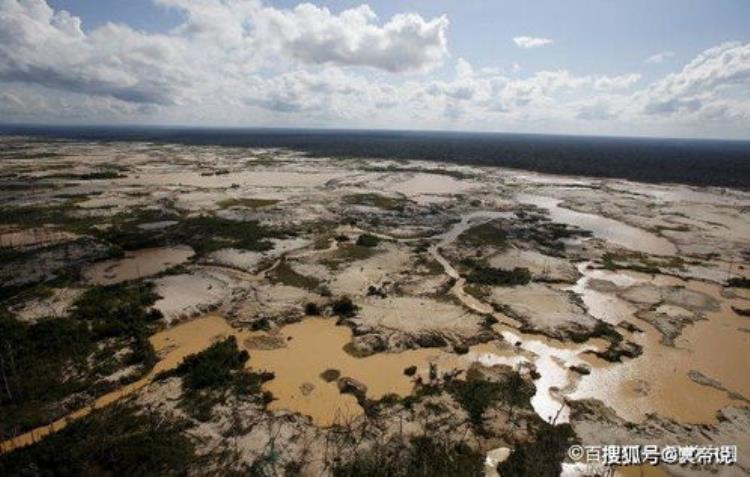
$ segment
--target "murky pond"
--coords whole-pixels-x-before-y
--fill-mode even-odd
[[[595,237],[600,238],[632,250],[661,255],[673,255],[678,251],[673,243],[662,237],[622,222],[597,215],[579,212],[559,206],[561,200],[556,198],[522,193],[515,196],[519,202],[543,208],[548,210],[551,218],[555,222],[563,223],[579,227],[582,229],[591,231]]]
[[[611,323],[626,319],[643,330],[627,337],[643,347],[643,355],[616,365],[590,356],[584,358],[592,365],[592,373],[582,379],[577,388],[569,397],[575,399],[594,397],[614,408],[621,417],[636,422],[642,422],[648,413],[654,413],[686,423],[716,423],[716,412],[727,405],[744,405],[743,401],[732,399],[725,390],[697,383],[688,377],[691,370],[697,371],[709,378],[717,381],[727,390],[748,397],[750,393],[750,358],[746,351],[750,346],[750,334],[737,331],[748,321],[732,312],[731,306],[740,304],[741,300],[728,300],[720,296],[720,287],[697,281],[684,282],[668,277],[656,277],[631,273],[624,276],[644,282],[666,285],[682,284],[693,290],[712,296],[721,302],[720,310],[706,313],[706,320],[699,321],[685,328],[673,347],[661,343],[662,334],[650,324],[633,316],[636,310],[633,305],[609,293],[603,293],[586,288],[582,289],[582,297],[592,315]],[[594,273],[597,277],[623,276],[610,272],[599,271]]]
[[[174,246],[168,247],[149,248],[125,252],[123,258],[107,260],[95,263],[83,270],[82,275],[88,282],[100,285],[109,285],[126,281],[154,275],[171,267],[185,262],[194,255],[194,251],[188,246]]]

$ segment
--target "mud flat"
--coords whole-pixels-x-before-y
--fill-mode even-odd
[[[188,246],[152,248],[125,252],[123,258],[99,262],[90,266],[82,272],[85,279],[90,282],[99,285],[109,285],[135,279],[146,277],[157,274],[171,267],[184,263],[194,255],[194,251]]]
[[[23,194],[2,194],[0,238],[0,319],[30,327],[74,316],[78,297],[90,290],[115,294],[115,305],[129,304],[131,287],[153,292],[147,327],[110,349],[97,349],[85,360],[111,379],[93,404],[5,444],[4,450],[29,444],[98,408],[119,400],[163,408],[189,421],[189,434],[201,456],[240,455],[247,466],[265,458],[270,440],[279,437],[278,453],[288,462],[302,462],[305,453],[327,448],[332,434],[355,429],[380,429],[383,443],[404,433],[425,434],[424,422],[436,423],[444,437],[467,436],[463,443],[482,452],[505,448],[513,452],[541,437],[572,428],[583,443],[606,444],[601,436],[613,435],[628,444],[656,432],[665,442],[696,438],[721,445],[726,438],[748,441],[746,418],[750,388],[748,365],[750,295],[743,279],[750,276],[750,194],[740,191],[546,175],[471,166],[446,166],[423,161],[354,160],[307,157],[294,151],[135,143],[32,142],[24,150],[39,157],[59,152],[48,162],[4,155],[0,186],[29,182]],[[154,382],[154,376],[231,335],[249,356],[244,371],[274,373],[257,386],[274,397],[261,403],[228,388],[191,394],[175,376]],[[131,369],[126,356],[147,341],[157,354],[135,381],[110,392]],[[522,410],[492,396],[509,382],[523,399]],[[197,417],[184,410],[204,398],[213,409]],[[373,437],[360,435],[364,449],[377,445]],[[100,330],[118,329],[124,323],[104,321]],[[56,401],[76,409],[74,395]],[[135,242],[161,246],[129,251]],[[331,469],[308,463],[318,476]],[[114,178],[99,179],[104,169]],[[75,176],[58,173],[65,167]]]
[[[533,205],[548,211],[553,221],[573,225],[592,232],[594,236],[629,249],[657,255],[673,255],[678,251],[673,243],[666,239],[624,223],[601,216],[579,212],[560,206],[560,200],[550,197],[532,195],[528,194],[520,194],[516,197],[522,203]]]

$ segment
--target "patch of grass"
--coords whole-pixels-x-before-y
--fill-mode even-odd
[[[531,274],[527,268],[516,267],[510,270],[482,265],[469,260],[472,267],[471,271],[466,276],[467,282],[471,284],[498,286],[515,286],[528,284],[531,280]]]
[[[442,175],[452,177],[458,179],[464,179],[471,178],[471,175],[459,171],[436,168],[430,168],[410,167],[406,166],[402,167],[394,166],[367,166],[360,169],[364,171],[379,172],[410,173],[420,173]]]
[[[71,410],[60,404],[66,399],[77,394],[93,396],[111,388],[115,383],[107,383],[97,380],[116,370],[115,365],[139,365],[142,373],[148,371],[156,361],[156,355],[148,338],[159,325],[160,312],[148,309],[158,297],[153,291],[151,284],[131,283],[104,287],[94,287],[89,289],[75,301],[68,317],[44,319],[34,324],[22,323],[3,310],[0,316],[0,381],[0,434],[10,434],[49,422]],[[121,361],[113,358],[115,351],[129,350]],[[75,408],[81,404],[69,401],[66,406]]]
[[[190,245],[199,254],[206,254],[222,248],[231,247],[248,250],[263,251],[271,249],[273,245],[268,238],[284,238],[287,234],[261,224],[257,221],[237,221],[211,216],[190,217],[182,220],[177,224],[163,229],[143,230],[137,227],[138,223],[155,221],[180,219],[178,217],[161,215],[158,219],[150,217],[146,220],[141,216],[117,224],[108,230],[97,233],[99,237],[127,250],[148,247],[182,244]]]
[[[356,244],[342,243],[339,247],[329,258],[323,259],[320,263],[332,269],[336,269],[343,263],[350,263],[355,261],[364,260],[374,256],[379,252],[374,248],[361,246]]]
[[[102,170],[89,173],[81,174],[77,176],[77,179],[82,180],[91,180],[112,179],[125,178],[127,176],[115,170]]]
[[[215,343],[202,352],[186,357],[180,365],[173,370],[159,375],[158,379],[174,376],[181,376],[185,392],[181,406],[193,417],[204,422],[210,419],[212,410],[215,405],[226,400],[229,394],[251,399],[264,405],[272,400],[271,394],[261,389],[263,383],[273,377],[272,373],[257,373],[246,370],[245,365],[249,358],[247,351],[238,349],[236,338],[232,336],[226,339]]]
[[[356,241],[356,245],[359,246],[371,248],[377,247],[380,242],[379,238],[373,235],[365,233],[360,235]]]
[[[390,197],[375,193],[361,193],[357,194],[352,194],[344,196],[343,201],[348,204],[361,205],[369,206],[391,211],[403,212],[408,201],[406,199],[398,197]]]
[[[71,199],[61,204],[55,204],[47,206],[42,206],[0,207],[0,224],[12,224],[30,227],[38,227],[45,224],[56,225],[65,230],[77,233],[86,233],[95,225],[103,224],[108,219],[100,217],[88,217],[78,216],[73,213],[77,209],[75,205],[75,199]]]
[[[52,404],[71,394],[84,391],[92,384],[89,378],[86,358],[94,350],[94,337],[86,324],[70,318],[46,319],[30,324],[18,320],[5,310],[0,309],[0,439],[46,423],[58,417],[62,410],[53,408]]]
[[[216,342],[208,348],[200,353],[191,355],[185,358],[175,370],[175,374],[183,378],[183,385],[189,390],[197,390],[209,387],[221,387],[230,383],[234,372],[243,368],[250,355],[244,350],[238,350],[236,338],[232,336],[223,341]]]
[[[570,446],[576,442],[576,435],[572,428],[569,424],[555,426],[545,423],[536,435],[536,441],[518,444],[507,459],[497,467],[499,472],[502,476],[526,477],[556,477],[560,475],[562,468],[562,463]]]
[[[234,207],[241,207],[255,209],[271,206],[277,204],[280,200],[272,199],[250,198],[230,198],[218,202],[217,205],[223,209]]]
[[[89,289],[74,302],[71,314],[72,318],[87,323],[96,339],[119,337],[126,337],[133,340],[133,355],[131,359],[133,363],[143,363],[146,368],[151,368],[156,361],[155,352],[148,338],[159,326],[159,321],[163,316],[158,310],[148,308],[160,297],[154,292],[152,283],[137,282],[107,286],[96,286]]]
[[[334,314],[341,317],[346,318],[352,317],[356,315],[358,308],[348,296],[342,296],[332,303],[331,307]]]
[[[511,373],[502,380],[497,382],[487,380],[475,369],[470,369],[464,381],[455,380],[448,383],[448,390],[466,411],[473,426],[481,432],[483,428],[484,412],[501,401],[512,407],[529,407],[531,398],[535,392],[534,386],[525,381],[518,373]]]
[[[294,270],[288,262],[283,261],[267,274],[270,280],[281,283],[285,285],[305,289],[311,291],[315,291],[321,283],[319,279],[312,277],[300,274]]]
[[[437,436],[426,435],[409,438],[395,438],[385,443],[377,442],[365,452],[355,453],[353,459],[346,462],[336,461],[332,470],[333,477],[369,476],[373,477],[412,476],[449,477],[458,476],[483,476],[483,464],[484,456],[463,443],[455,443]]]
[[[235,248],[257,251],[264,251],[272,249],[274,245],[267,239],[272,238],[284,238],[287,234],[273,229],[256,221],[235,221],[216,217],[202,216],[184,220],[174,227],[174,237],[177,243],[186,243],[194,248],[198,252],[204,254],[230,245]]]
[[[605,269],[610,270],[626,269],[648,274],[660,274],[662,268],[683,270],[685,266],[685,260],[678,256],[664,257],[650,257],[649,255],[639,252],[622,251],[618,252],[607,252],[602,257],[602,264]]]
[[[464,291],[468,294],[480,300],[484,300],[488,298],[490,294],[489,289],[481,284],[471,283],[464,286]]]
[[[750,278],[740,277],[734,277],[727,280],[727,287],[744,288],[750,288]]]
[[[502,250],[507,246],[507,234],[503,228],[498,224],[494,222],[487,222],[471,228],[465,231],[458,237],[457,242],[470,247],[477,247],[492,246]]]
[[[185,421],[173,416],[167,419],[153,412],[115,404],[76,421],[60,431],[49,436],[34,445],[0,456],[0,474],[5,475],[184,475],[195,461],[195,450],[192,442],[183,431],[188,427]]]

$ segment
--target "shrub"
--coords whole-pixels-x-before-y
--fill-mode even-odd
[[[172,417],[167,419],[155,413],[115,404],[76,421],[60,431],[47,437],[34,445],[0,456],[0,474],[5,475],[184,475],[195,460],[194,446],[191,441],[183,432],[186,427],[185,421]]]
[[[377,246],[380,241],[376,236],[366,233],[359,236],[356,242],[356,245],[372,248]]]
[[[543,428],[537,434],[537,439],[533,442],[518,444],[506,461],[497,466],[501,475],[524,477],[556,477],[560,475],[562,468],[561,464],[566,455],[568,449],[575,441],[575,433],[569,424],[554,426],[543,422]]]
[[[483,456],[463,443],[454,443],[436,436],[426,435],[409,439],[395,438],[385,443],[377,442],[365,452],[355,453],[354,458],[346,463],[336,459],[332,472],[333,476],[370,476],[375,477],[410,476],[450,477],[459,475],[466,476],[483,476]]]
[[[497,286],[509,286],[524,285],[530,282],[531,278],[531,274],[527,268],[517,267],[511,270],[504,269],[485,266],[477,266],[466,277],[467,282],[474,284],[490,285]]]
[[[175,370],[176,374],[183,377],[183,384],[186,388],[195,390],[210,387],[221,387],[230,383],[234,371],[242,369],[249,358],[247,351],[238,349],[235,336],[231,336],[225,340],[215,343],[200,353],[187,356]]]
[[[335,315],[346,318],[354,316],[356,313],[358,308],[357,307],[348,296],[342,296],[332,304],[332,310]]]
[[[743,278],[733,277],[735,278],[730,278],[727,282],[727,287],[746,288],[750,288],[750,278],[741,277]]]

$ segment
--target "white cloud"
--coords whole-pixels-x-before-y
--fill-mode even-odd
[[[641,79],[641,75],[636,73],[632,73],[611,77],[607,76],[602,76],[594,77],[593,82],[595,90],[606,91],[629,88]]]
[[[675,53],[671,51],[663,51],[654,54],[646,58],[644,62],[648,64],[661,64],[666,60],[670,58],[674,57]]]
[[[22,119],[133,122],[139,121],[206,124],[418,128],[521,129],[528,125],[598,131],[609,124],[667,129],[672,125],[685,125],[685,130],[732,125],[739,132],[750,116],[750,44],[728,43],[704,51],[680,70],[646,85],[638,71],[621,74],[579,74],[563,68],[538,71],[522,70],[509,57],[506,69],[491,65],[476,67],[462,58],[431,76],[407,74],[428,71],[449,59],[446,36],[448,21],[445,17],[427,19],[415,14],[400,14],[381,22],[367,5],[335,12],[307,3],[292,9],[269,7],[257,0],[153,0],[183,13],[185,21],[167,33],[157,34],[138,31],[126,25],[108,23],[89,31],[82,28],[80,19],[64,11],[51,9],[44,0],[0,0],[0,115],[4,120]],[[518,37],[518,45],[548,40]]]
[[[449,22],[445,16],[427,20],[416,14],[398,14],[381,26],[377,25],[375,13],[366,5],[333,15],[329,10],[304,3],[292,10],[265,8],[259,1],[229,0],[157,0],[160,4],[183,10],[187,20],[168,34],[150,34],[135,30],[126,25],[108,23],[87,33],[82,30],[80,19],[62,10],[55,11],[43,0],[0,0],[0,81],[38,85],[57,90],[116,99],[124,102],[169,106],[197,100],[213,88],[222,88],[225,84],[241,85],[244,78],[263,67],[277,67],[295,62],[373,67],[394,73],[425,71],[439,65],[448,54],[445,33]]]
[[[547,38],[537,37],[523,36],[513,37],[513,41],[519,48],[535,48],[551,44],[553,43],[553,40]]]
[[[705,50],[689,63],[679,72],[670,74],[653,84],[640,95],[643,105],[643,111],[648,114],[665,115],[675,114],[698,113],[714,103],[725,93],[733,88],[744,88],[746,92],[750,82],[750,43],[730,42]]]
[[[305,2],[292,10],[264,8],[252,18],[259,46],[282,52],[305,63],[370,66],[392,72],[427,71],[440,64],[447,55],[447,45],[445,33],[448,26],[448,18],[443,16],[426,21],[418,14],[397,14],[381,26],[376,25],[377,17],[370,7],[365,5],[343,11],[336,16],[326,9]]]
[[[179,41],[159,35],[147,36],[122,25],[107,24],[88,35],[83,33],[79,19],[63,11],[54,12],[43,0],[3,0],[0,4],[0,80],[25,83],[36,83],[53,89],[112,97],[123,101],[138,103],[175,104],[179,102],[178,90],[190,71],[180,64],[178,57],[183,46]]]

